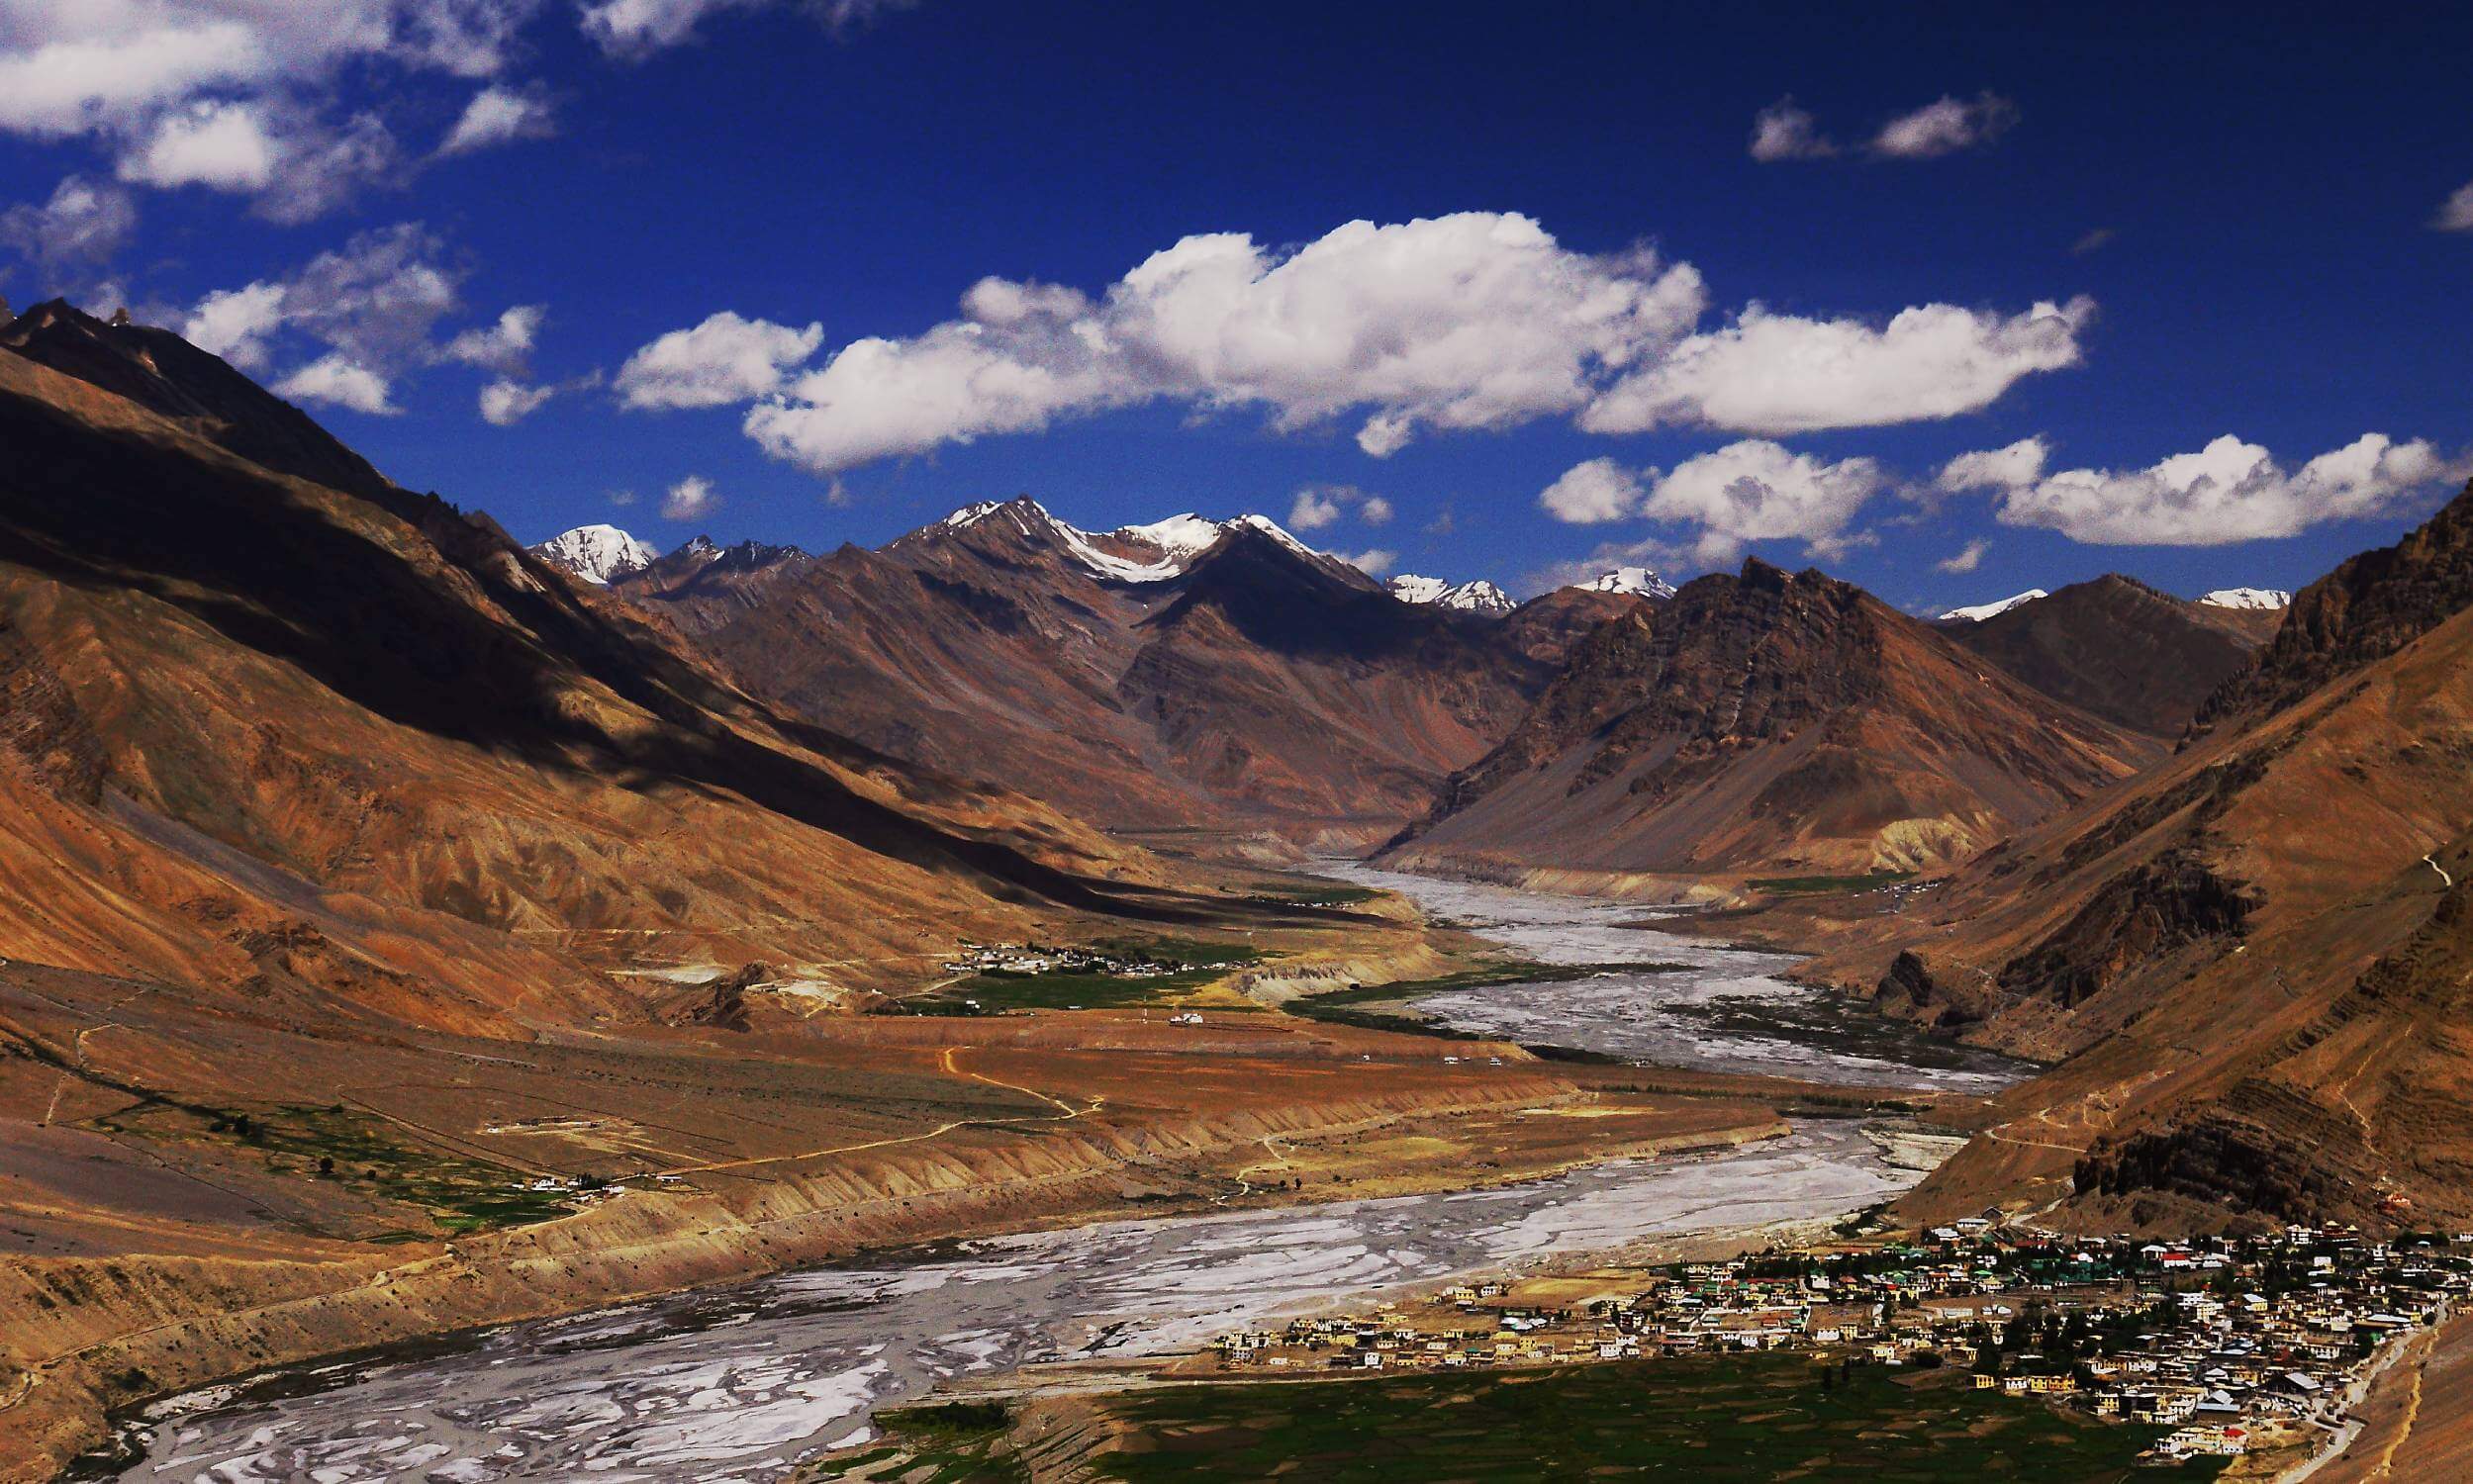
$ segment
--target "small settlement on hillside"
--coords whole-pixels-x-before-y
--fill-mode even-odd
[[[1550,1283],[1470,1282],[1430,1301],[1219,1336],[1210,1346],[1216,1368],[1232,1371],[1497,1367],[1772,1349],[1808,1349],[1822,1367],[1858,1364],[1965,1368],[1976,1387],[2172,1429],[2154,1447],[2158,1459],[2292,1445],[2337,1426],[2364,1371],[2387,1343],[2440,1319],[2473,1282],[2473,1235],[2377,1242],[2350,1228],[2292,1227],[2272,1238],[2175,1243],[2067,1238],[2006,1231],[1970,1218],[1908,1245],[1756,1256],[1648,1270],[1636,1287],[1560,1304],[1525,1295]]]

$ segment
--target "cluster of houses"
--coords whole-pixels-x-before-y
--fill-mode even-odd
[[[942,966],[947,974],[1027,976],[1055,973],[1090,974],[1132,978],[1153,977],[1182,973],[1192,966],[1173,960],[1081,947],[1045,947],[1028,944],[969,945],[960,957]]]
[[[2172,1430],[2153,1446],[2157,1458],[2238,1452],[2337,1425],[2363,1368],[2387,1341],[2442,1318],[2452,1298],[2473,1287],[2473,1235],[2379,1241],[2351,1228],[2291,1227],[2270,1237],[2167,1243],[2057,1237],[2006,1229],[1972,1218],[1900,1245],[1764,1254],[1652,1270],[1645,1281],[1561,1305],[1524,1301],[1525,1284],[1467,1283],[1412,1307],[1387,1306],[1366,1316],[1325,1316],[1221,1337],[1212,1344],[1219,1365],[1232,1369],[1410,1369],[1517,1365],[1783,1349],[1806,1349],[1825,1361],[1963,1369],[1975,1386]]]

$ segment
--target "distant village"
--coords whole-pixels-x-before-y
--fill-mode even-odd
[[[1820,1386],[1837,1366],[1951,1367],[1970,1372],[1973,1387],[2170,1429],[2146,1454],[2155,1462],[2291,1445],[2337,1429],[2387,1344],[2440,1319],[2473,1282],[2473,1234],[2380,1242],[2347,1228],[2292,1227],[2271,1238],[2160,1243],[2020,1234],[1972,1217],[1906,1245],[1812,1253],[1784,1252],[1655,1269],[1645,1286],[1560,1305],[1523,1298],[1529,1283],[1464,1283],[1427,1302],[1222,1335],[1210,1344],[1211,1362],[1226,1371],[1503,1367],[1747,1351],[1809,1350]]]
[[[1029,976],[1055,973],[1102,974],[1113,977],[1136,978],[1164,976],[1188,971],[1193,966],[1175,960],[1076,947],[1045,947],[1028,944],[968,945],[961,955],[942,966],[948,974],[988,974],[1007,976]],[[1224,966],[1237,969],[1247,964]]]

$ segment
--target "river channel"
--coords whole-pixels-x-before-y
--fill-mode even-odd
[[[1887,1199],[1918,1177],[1888,1165],[1853,1123],[1814,1122],[1785,1138],[1708,1157],[1603,1163],[1545,1180],[1491,1189],[1100,1225],[953,1244],[556,1321],[511,1326],[452,1343],[289,1371],[157,1404],[131,1437],[143,1457],[113,1475],[130,1480],[311,1481],[767,1480],[870,1437],[873,1408],[925,1393],[938,1381],[1085,1354],[1141,1354],[1179,1349],[1245,1322],[1446,1278],[1708,1230],[1833,1215]],[[1351,870],[1334,874],[1408,892],[1432,910],[1549,963],[1688,965],[1428,996],[1418,1006],[1456,1026],[1640,1060],[1856,1082],[1988,1088],[2015,1075],[2010,1067],[1953,1063],[1943,1046],[1821,1030],[1799,1011],[1815,996],[1774,976],[1789,961],[1636,928],[1638,908]]]

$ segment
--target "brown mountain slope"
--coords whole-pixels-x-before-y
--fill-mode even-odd
[[[1178,919],[1178,899],[1132,883],[1155,869],[1026,800],[956,784],[766,711],[638,624],[590,605],[487,521],[389,486],[348,494],[268,470],[232,450],[281,445],[301,467],[336,467],[288,408],[240,395],[237,373],[152,331],[102,325],[57,309],[36,315],[48,363],[0,350],[0,739],[1,843],[0,953],[66,966],[187,982],[443,1025],[568,1024],[623,1012],[609,967],[756,954],[826,966],[852,983],[912,974],[956,936],[999,935],[1077,912]],[[177,421],[97,383],[107,381],[174,410]]]
[[[2262,640],[2257,619],[2281,615],[2214,607],[2173,597],[2128,578],[2114,575],[2067,587],[1979,622],[1950,624],[1942,630],[1965,649],[1980,655],[2036,689],[2122,727],[2159,737],[2177,737],[2210,695],[2248,664]]]
[[[851,546],[818,558],[792,557],[683,582],[654,569],[619,580],[614,591],[667,615],[749,688],[787,709],[902,757],[1038,795],[1111,826],[1137,830],[1274,830],[1291,839],[1341,845],[1373,842],[1429,806],[1443,778],[1480,755],[1509,728],[1599,604],[1504,618],[1400,603],[1351,566],[1301,550],[1276,530],[1235,521],[1201,550],[1173,552],[1133,532],[1078,532],[1026,499],[967,510],[871,553]]]
[[[2210,704],[2215,723],[2159,769],[1973,863],[1897,917],[1840,926],[1847,937],[1815,970],[1875,991],[1882,1009],[1934,1022],[1985,1043],[2070,1061],[2004,1101],[2009,1122],[1935,1177],[1927,1198],[1962,1205],[2020,1180],[2041,1179],[2090,1222],[2167,1222],[2228,1208],[2361,1216],[2404,1211],[2458,1224],[2473,1214],[2473,1027],[2466,1014],[2468,846],[2473,838],[2473,491],[2395,548],[2349,561],[2296,601],[2297,623]]]
[[[2043,696],[1851,586],[1811,571],[1796,576],[1752,560],[1739,575],[1701,578],[1658,608],[1640,610],[1594,631],[1517,729],[1487,758],[1456,779],[1446,806],[1389,854],[1401,863],[1493,871],[1551,868],[1691,876],[1911,869],[1964,857],[2023,823],[2130,775],[2154,745]]]

